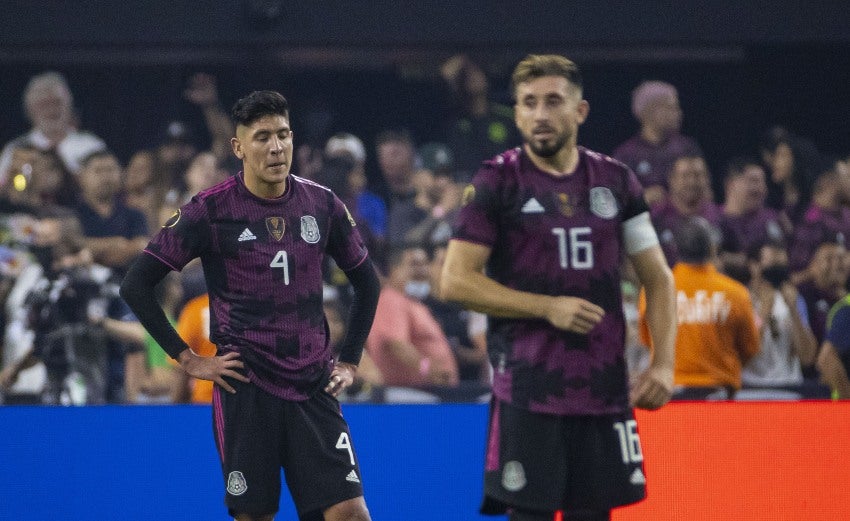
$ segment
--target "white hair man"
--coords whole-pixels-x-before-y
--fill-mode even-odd
[[[80,160],[96,150],[106,149],[106,145],[100,138],[88,132],[80,131],[77,127],[77,119],[74,111],[72,94],[63,75],[52,70],[32,77],[25,88],[23,95],[23,104],[26,115],[32,125],[31,130],[7,143],[0,154],[0,185],[4,184],[7,178],[13,150],[26,144],[41,150],[55,150],[68,170],[75,174],[80,170]]]

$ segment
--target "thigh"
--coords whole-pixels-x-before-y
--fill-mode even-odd
[[[612,415],[572,417],[566,419],[569,432],[568,479],[564,505],[565,510],[607,511],[615,507],[636,502],[645,497],[645,476],[643,466],[643,456],[636,422],[631,411],[620,414]]]
[[[281,454],[287,484],[299,514],[303,516],[316,511],[321,511],[347,500],[362,496],[361,474],[348,425],[342,415],[338,400],[323,391],[319,391],[311,398],[302,402],[287,402],[286,407],[285,433]]]
[[[233,395],[216,386],[213,392],[213,429],[225,483],[225,502],[231,515],[242,514],[252,514],[257,515],[274,513],[278,510],[281,486],[280,475],[281,462],[277,457],[281,433],[279,428],[282,402],[253,385],[233,380],[231,384],[238,391]]]
[[[485,496],[481,508],[483,514],[495,515],[505,513],[509,506],[537,512],[553,512],[561,506],[567,478],[566,454],[564,442],[565,435],[562,417],[535,413],[517,408],[494,398],[491,403],[487,448],[485,458]]]

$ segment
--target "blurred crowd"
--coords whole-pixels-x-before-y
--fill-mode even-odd
[[[709,389],[700,399],[790,399],[849,395],[850,303],[846,298],[850,266],[850,158],[820,155],[814,142],[782,127],[765,129],[759,146],[750,156],[730,157],[721,171],[711,172],[696,137],[681,134],[682,116],[676,86],[655,79],[634,86],[631,115],[623,113],[620,125],[637,127],[633,137],[607,153],[631,167],[642,184],[653,222],[680,291],[676,382],[679,387]],[[154,343],[115,291],[127,266],[166,219],[195,194],[238,172],[239,165],[229,148],[234,130],[212,75],[195,74],[180,94],[202,112],[210,149],[201,150],[185,122],[171,121],[157,146],[136,151],[124,164],[110,149],[108,139],[88,132],[75,113],[72,90],[60,72],[34,75],[21,96],[31,128],[3,146],[0,156],[0,295],[3,342],[0,354],[0,401],[7,404],[205,403],[211,400],[211,383],[192,380]],[[297,135],[315,135],[319,130],[296,129],[296,158],[291,172],[329,187],[345,202],[380,269],[384,285],[356,384],[344,399],[355,401],[447,401],[487,399],[490,381],[486,317],[438,299],[439,276],[455,214],[462,203],[464,188],[484,159],[521,144],[510,107],[494,102],[484,68],[460,54],[444,62],[438,74],[455,105],[439,141],[419,142],[406,128],[387,128],[373,137],[338,131],[299,145]],[[159,299],[181,335],[198,355],[210,356],[208,299],[200,266],[191,265],[162,282]],[[624,264],[622,290],[629,329],[626,354],[629,370],[636,371],[646,365],[652,350],[641,337],[641,293],[628,266]],[[343,339],[350,295],[345,275],[329,261],[325,268],[325,311],[332,346]],[[715,290],[700,278],[705,269],[729,278],[735,289]],[[695,243],[694,218],[704,219],[711,231],[706,249]],[[705,326],[722,329],[716,342],[705,341]],[[741,294],[740,301],[726,301],[718,292]]]

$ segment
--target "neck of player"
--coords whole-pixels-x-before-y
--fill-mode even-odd
[[[578,150],[575,143],[565,145],[555,154],[549,157],[540,156],[534,153],[528,144],[524,144],[524,149],[535,165],[541,170],[545,172],[558,177],[570,175],[574,172],[578,164],[579,159]]]

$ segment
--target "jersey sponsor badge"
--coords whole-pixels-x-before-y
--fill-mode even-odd
[[[575,208],[569,199],[569,195],[565,193],[557,193],[558,207],[561,214],[567,217],[572,217],[575,212]]]
[[[247,484],[243,474],[239,471],[231,471],[228,476],[226,491],[233,496],[239,496],[243,494],[247,491]]]
[[[177,209],[172,216],[168,218],[162,226],[164,228],[170,228],[175,226],[179,221],[182,215],[181,209]]]
[[[526,486],[527,482],[523,466],[519,461],[511,460],[506,463],[503,469],[502,476],[502,486],[507,490],[511,492],[517,492]]]
[[[593,187],[590,191],[590,208],[591,212],[601,218],[610,219],[617,215],[618,211],[616,199],[610,189],[606,187]]]
[[[265,221],[267,229],[272,237],[277,241],[279,241],[282,239],[285,229],[285,220],[281,217],[266,217]]]
[[[315,217],[308,215],[301,217],[301,236],[307,243],[314,244],[320,240],[320,234],[318,225]]]

